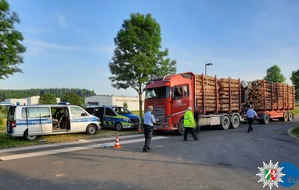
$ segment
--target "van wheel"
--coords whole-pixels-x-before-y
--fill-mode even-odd
[[[97,131],[97,127],[94,125],[88,125],[86,131],[87,134],[91,135],[95,135]]]
[[[32,141],[36,139],[38,137],[35,135],[28,135],[28,128],[24,133],[23,137],[25,140],[29,140]]]
[[[184,120],[182,119],[179,121],[178,132],[179,135],[183,135],[184,133]]]
[[[115,126],[115,130],[120,131],[122,130],[122,124],[120,123],[116,123]]]

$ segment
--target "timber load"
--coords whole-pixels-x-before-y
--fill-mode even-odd
[[[283,83],[270,82],[265,80],[256,80],[251,83],[252,85],[250,89],[248,91],[248,98],[246,103],[248,104],[252,104],[254,109],[257,111],[268,111],[289,110],[293,110],[295,106],[295,104],[294,87]]]
[[[196,100],[195,102],[197,110],[200,114],[217,113],[228,113],[236,111],[239,112],[241,111],[241,91],[240,80],[238,79],[225,78],[217,79],[216,76],[214,77],[202,75],[196,75],[195,96]]]

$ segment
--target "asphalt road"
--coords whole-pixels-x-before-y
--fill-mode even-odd
[[[0,151],[0,157],[5,161],[0,161],[0,189],[20,190],[55,189],[71,190],[92,189],[132,189],[136,190],[159,189],[237,189],[263,189],[263,183],[258,183],[259,177],[255,175],[260,172],[257,167],[262,167],[264,162],[269,163],[270,159],[274,163],[291,162],[299,168],[299,140],[288,135],[287,130],[293,127],[299,122],[298,118],[290,122],[273,122],[268,125],[255,124],[253,133],[247,133],[247,125],[242,125],[237,129],[222,130],[205,128],[200,132],[198,142],[189,137],[188,141],[184,141],[182,136],[167,134],[161,136],[155,136],[151,144],[152,150],[148,153],[142,153],[143,141],[142,135],[125,138],[120,138],[121,149],[116,149],[112,147],[104,147],[111,145],[116,141],[112,138],[99,141],[80,142],[79,144],[65,144],[55,147],[39,147],[39,149],[25,150],[19,150],[12,152]],[[299,180],[295,186],[287,189],[299,189]],[[8,156],[20,159],[5,160]],[[50,151],[50,156],[46,153]]]

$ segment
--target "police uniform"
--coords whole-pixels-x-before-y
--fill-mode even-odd
[[[185,112],[184,117],[184,130],[185,128],[184,135],[184,140],[187,141],[188,134],[189,134],[190,132],[193,137],[195,141],[199,139],[198,138],[196,134],[195,133],[195,129],[196,123],[194,119],[193,112],[192,114],[191,108],[187,108],[189,109]]]

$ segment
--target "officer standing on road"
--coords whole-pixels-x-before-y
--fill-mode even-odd
[[[153,108],[153,106],[148,106],[148,110],[144,115],[144,129],[145,143],[143,148],[143,152],[147,152],[151,149],[150,148],[149,146],[151,141],[153,129],[153,124],[157,123],[156,122],[154,115],[152,114]]]
[[[247,119],[249,124],[248,129],[248,133],[253,131],[253,129],[252,125],[255,117],[258,117],[256,112],[253,110],[252,105],[248,106],[249,108],[246,113]]]
[[[193,137],[195,141],[199,139],[198,138],[196,134],[195,133],[196,121],[195,123],[194,117],[192,111],[192,107],[189,106],[187,111],[185,112],[184,117],[184,130],[185,128],[184,135],[184,141],[188,141],[187,140],[188,135],[190,132]]]

